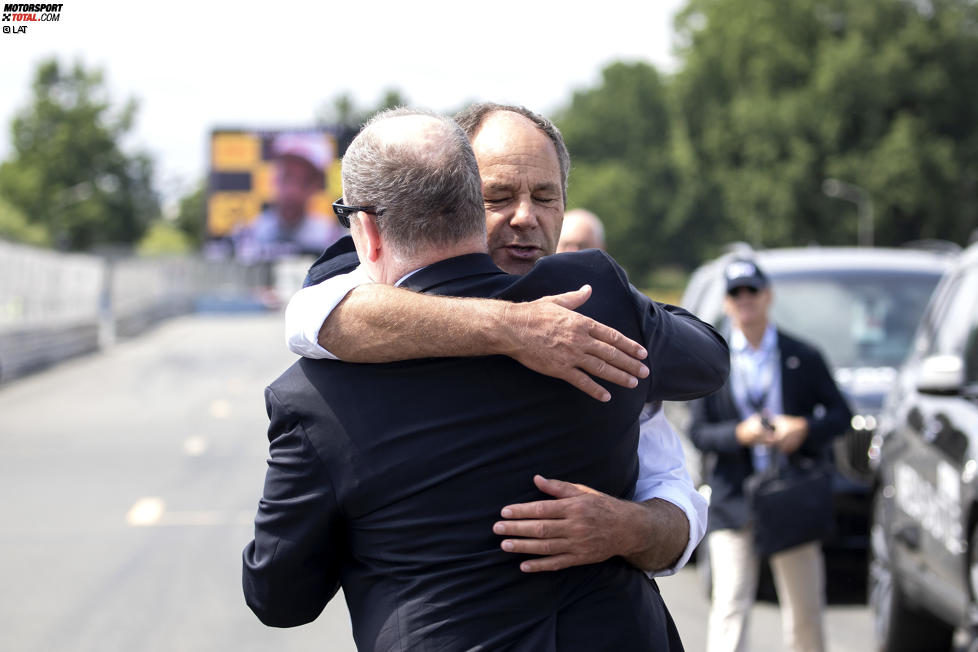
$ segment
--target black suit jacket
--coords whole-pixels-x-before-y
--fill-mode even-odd
[[[742,528],[750,518],[743,482],[754,472],[750,448],[742,446],[736,439],[735,430],[741,419],[728,381],[718,392],[691,403],[691,417],[690,436],[695,446],[706,454],[706,475],[711,491],[708,519],[708,530]],[[851,418],[851,412],[832,377],[821,354],[812,346],[778,330],[778,344],[781,363],[781,389],[784,414],[807,417],[810,432],[795,455],[819,459],[826,458],[831,439],[845,431]]]
[[[644,401],[711,392],[725,380],[730,359],[724,342],[713,330],[689,316],[669,313],[630,287],[621,269],[603,253],[594,251],[545,259],[523,278],[503,274],[484,253],[439,261],[409,277],[408,287],[428,293],[526,300],[591,284],[595,292],[582,311],[648,346],[652,375],[632,391],[609,385],[610,403],[596,402],[562,381],[538,375],[505,357],[434,359],[366,366],[325,360],[299,360],[266,390],[270,447],[269,468],[255,526],[255,539],[244,550],[243,584],[247,603],[265,624],[289,627],[313,620],[341,585],[349,606],[355,638],[360,650],[665,650],[679,643],[654,584],[621,559],[552,573],[522,574],[518,557],[501,551],[491,528],[504,504],[544,499],[531,482],[534,473],[582,483],[621,498],[630,494],[637,474],[637,420]]]

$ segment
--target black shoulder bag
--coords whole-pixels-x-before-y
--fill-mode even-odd
[[[766,556],[801,544],[824,539],[832,532],[834,520],[833,499],[831,485],[831,470],[826,462],[798,455],[790,457],[771,451],[771,462],[766,469],[749,477],[745,488],[753,518],[755,548],[759,554]]]

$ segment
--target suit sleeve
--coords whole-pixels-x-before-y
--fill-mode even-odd
[[[708,395],[721,387],[728,379],[730,362],[728,345],[722,336],[712,327],[682,308],[653,301],[629,283],[625,272],[606,252],[592,252],[600,257],[610,266],[630,295],[636,311],[644,345],[648,352],[646,362],[650,370],[649,392],[645,402],[668,400],[684,401]]]
[[[806,416],[808,421],[808,435],[803,445],[806,450],[813,454],[830,443],[833,438],[845,431],[852,417],[851,410],[829,371],[822,355],[817,350],[811,349],[809,365],[815,397],[814,404],[823,406],[824,409]]]
[[[692,442],[696,448],[704,452],[735,453],[743,449],[736,437],[736,428],[739,422],[738,418],[727,418],[717,413],[715,397],[697,399],[690,403],[690,426],[689,435]]]
[[[324,251],[311,267],[303,283],[303,288],[319,284],[328,278],[353,271],[360,264],[351,236],[344,236]]]
[[[255,522],[255,537],[243,550],[243,587],[246,603],[264,624],[277,627],[292,627],[313,621],[339,589],[339,570],[344,551],[341,521],[333,487],[325,466],[300,423],[268,388],[266,392],[266,405],[270,419],[269,433],[270,451],[265,482]]]
[[[729,374],[729,351],[727,343],[715,329],[682,308],[652,301],[634,287],[630,287],[633,299],[639,312],[645,346],[648,352],[647,364],[650,370],[649,401],[667,400],[682,401],[698,398],[714,392],[725,383]]]

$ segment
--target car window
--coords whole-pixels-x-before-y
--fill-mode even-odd
[[[956,284],[940,320],[928,354],[932,355],[949,354],[963,356],[965,363],[966,378],[970,382],[978,381],[978,343],[976,343],[978,327],[978,270],[968,270]]]
[[[819,345],[835,368],[897,366],[907,354],[919,319],[939,279],[939,275],[875,270],[842,271],[795,273],[776,277],[773,281],[774,297],[771,316],[779,326]]]

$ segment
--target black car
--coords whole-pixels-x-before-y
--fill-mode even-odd
[[[978,243],[967,249],[942,281],[924,315],[911,352],[886,403],[869,454],[875,471],[868,584],[878,648],[889,652],[950,650],[956,627],[969,635],[976,650],[975,627],[978,622],[978,443]]]
[[[825,356],[853,412],[850,431],[835,440],[833,454],[837,472],[833,480],[836,518],[835,536],[824,544],[827,551],[851,552],[857,563],[863,563],[868,541],[869,496],[872,476],[866,456],[884,398],[894,383],[898,367],[909,351],[917,323],[936,285],[953,258],[945,252],[904,249],[815,247],[774,249],[754,251],[744,246],[704,265],[693,274],[681,300],[682,306],[725,333],[723,269],[732,257],[752,256],[770,277],[774,298],[772,305],[772,320],[781,328],[816,345]],[[703,485],[701,454],[688,442],[688,408],[682,403],[667,404],[666,413],[683,440],[691,475],[704,494],[709,495],[709,488]]]

